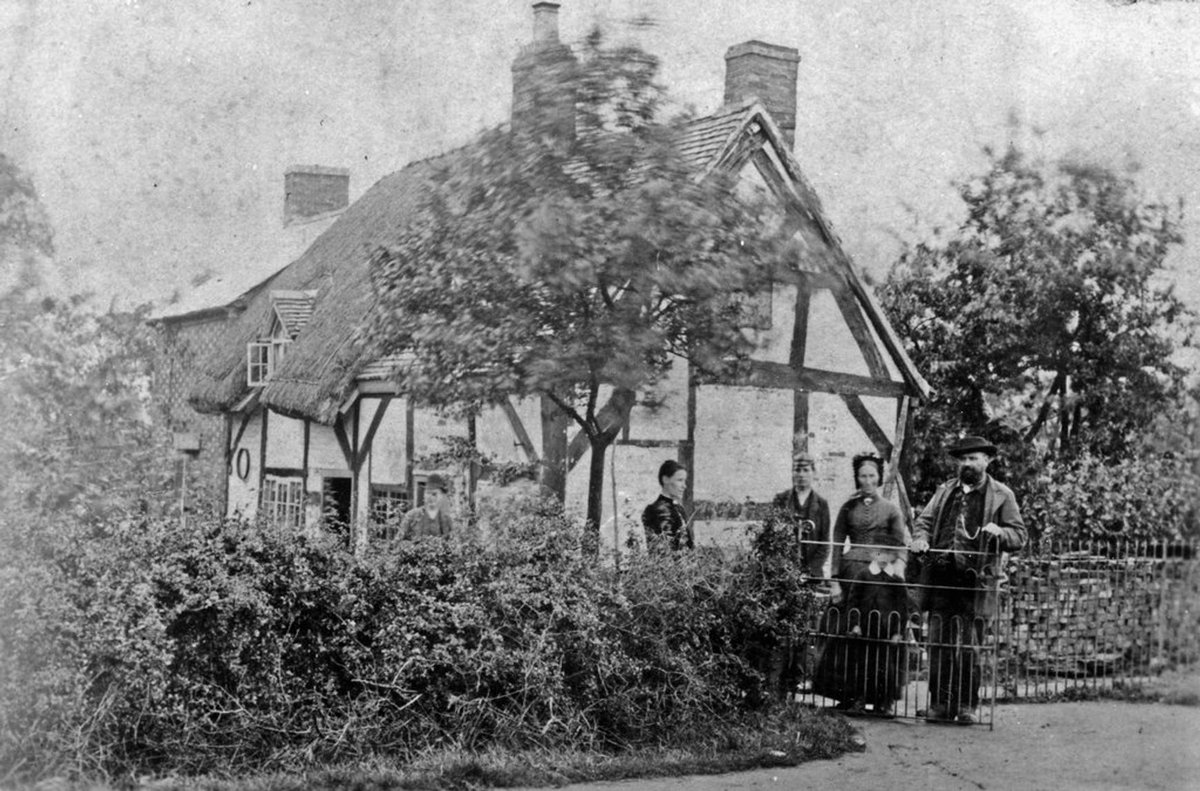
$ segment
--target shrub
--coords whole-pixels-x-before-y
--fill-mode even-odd
[[[763,657],[780,642],[796,637],[807,618],[797,568],[775,549],[772,525],[763,526],[759,552],[727,558],[704,552],[637,556],[621,571],[600,567],[580,544],[581,530],[545,503],[498,518],[494,544],[430,542],[393,545],[358,559],[329,542],[234,522],[128,520],[91,527],[49,522],[1,524],[6,550],[0,571],[0,778],[31,778],[51,773],[227,772],[304,768],[378,756],[411,757],[438,745],[464,749],[586,746],[609,749],[693,739],[764,704]]]
[[[1027,480],[1026,491],[1020,492],[1022,511],[1034,538],[1052,539],[1082,539],[1118,536],[1141,539],[1154,538],[1181,539],[1200,535],[1200,477],[1188,461],[1169,457],[1132,457],[1113,462],[1087,454],[1074,459],[1048,461],[1038,476]]]

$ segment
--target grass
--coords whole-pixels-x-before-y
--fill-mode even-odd
[[[1005,702],[1036,703],[1076,701],[1110,700],[1171,705],[1200,706],[1200,664],[1179,669],[1165,671],[1160,674],[1130,681],[1117,679],[1110,683],[1096,684],[1081,683],[1077,686],[1068,687],[1057,693],[1049,693],[1024,699],[1018,699]]]
[[[314,768],[304,773],[236,777],[185,777],[137,778],[136,786],[143,789],[184,789],[191,791],[385,791],[392,789],[478,789],[524,787],[554,787],[575,783],[732,772],[765,767],[797,765],[806,761],[825,759],[863,748],[863,743],[844,718],[797,704],[790,704],[762,714],[748,714],[742,721],[715,726],[702,735],[694,732],[672,743],[610,751],[551,749],[532,749],[518,752],[496,749],[474,752],[453,748],[434,749],[406,763],[383,756],[349,765]],[[107,791],[134,783],[104,784],[60,781],[56,778],[31,788],[58,791]]]

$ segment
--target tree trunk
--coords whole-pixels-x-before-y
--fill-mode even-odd
[[[603,435],[590,438],[590,456],[585,534],[585,547],[591,554],[598,554],[601,522],[603,514],[603,506],[604,468],[606,452],[615,437],[607,432]]]
[[[543,491],[561,501],[565,501],[567,466],[567,417],[559,407],[548,396],[541,396],[542,452],[540,479]]]
[[[599,551],[600,528],[603,514],[604,465],[606,452],[619,435],[622,429],[628,422],[630,412],[635,400],[635,392],[625,388],[616,388],[605,406],[595,418],[595,430],[588,432],[590,454],[586,524],[585,529],[585,547],[597,555]]]

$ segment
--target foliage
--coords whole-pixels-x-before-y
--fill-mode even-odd
[[[57,273],[53,266],[54,244],[50,224],[32,181],[11,159],[0,153],[0,295],[14,290],[39,292],[48,286],[55,286]]]
[[[1029,159],[1012,147],[1001,155],[989,151],[992,163],[986,174],[958,185],[968,216],[947,238],[905,250],[880,292],[883,305],[918,367],[925,372],[937,395],[916,414],[916,489],[926,495],[947,473],[939,449],[960,433],[983,434],[1002,447],[1010,480],[1020,481],[1035,473],[1045,453],[1068,458],[1084,452],[1112,459],[1135,450],[1144,431],[1164,409],[1173,406],[1182,392],[1184,371],[1171,360],[1178,345],[1191,343],[1192,316],[1162,281],[1165,257],[1180,240],[1178,212],[1144,197],[1131,179],[1096,165],[1069,160],[1051,164]]]
[[[512,129],[486,133],[478,143],[455,153],[435,176],[414,219],[394,247],[375,252],[371,274],[380,305],[359,343],[378,345],[380,354],[404,350],[412,353],[398,380],[405,394],[425,402],[471,408],[525,395],[545,399],[564,422],[578,425],[593,450],[587,519],[598,530],[604,454],[627,418],[636,392],[659,381],[675,359],[686,358],[702,371],[717,372],[737,363],[750,349],[740,310],[729,295],[765,288],[778,250],[773,214],[734,192],[732,180],[718,174],[702,179],[677,148],[679,127],[655,122],[660,104],[656,59],[639,50],[606,48],[595,34],[574,55],[562,54],[527,77],[541,80],[542,114],[516,114]],[[561,494],[562,480],[545,480]],[[544,476],[562,475],[547,467]]]
[[[1033,538],[1097,538],[1119,535],[1131,538],[1182,539],[1200,537],[1200,478],[1194,463],[1173,457],[1150,457],[1136,456],[1112,462],[1086,453],[1071,459],[1050,459],[1041,469],[1039,475],[1026,483],[1021,507]]]
[[[42,512],[66,510],[77,518],[102,519],[123,508],[152,509],[160,506],[169,486],[170,466],[162,462],[171,454],[154,431],[149,398],[154,346],[142,312],[97,314],[86,308],[80,298],[63,301],[32,298],[28,291],[14,290],[0,297],[0,413],[10,416],[9,432],[0,450],[0,492],[8,506]]]
[[[0,761],[2,782],[48,775],[173,773],[302,770],[352,761],[407,760],[437,746],[462,750],[587,748],[609,750],[718,738],[719,724],[741,720],[765,701],[752,654],[808,620],[800,599],[786,599],[801,609],[781,610],[776,598],[788,570],[749,556],[728,560],[702,554],[639,557],[625,572],[602,569],[581,549],[580,531],[563,518],[560,507],[543,503],[539,510],[510,514],[496,546],[431,541],[398,545],[359,559],[322,539],[282,534],[263,525],[135,520],[94,523],[4,518],[0,586]]]

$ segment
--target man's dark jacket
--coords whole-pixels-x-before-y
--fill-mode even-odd
[[[831,520],[828,502],[811,489],[804,503],[800,503],[795,489],[791,488],[776,495],[773,501],[773,507],[783,512],[790,518],[795,536],[798,541],[813,541],[821,543],[800,543],[800,564],[806,574],[812,578],[820,578],[824,576],[824,566],[830,551],[830,530]],[[799,534],[800,524],[804,519],[814,522],[814,527],[804,535]]]
[[[994,539],[988,539],[986,534],[979,535],[978,547],[987,553],[982,558],[973,558],[971,563],[978,571],[974,608],[975,613],[988,613],[994,610],[998,582],[1001,576],[1001,553],[1020,550],[1027,540],[1027,530],[1012,490],[987,474],[983,484],[983,510],[981,526],[993,522],[1002,529],[1002,534]],[[932,547],[937,547],[938,530],[942,527],[943,514],[953,491],[962,484],[955,478],[943,483],[916,519],[913,530],[913,540],[923,539]]]

